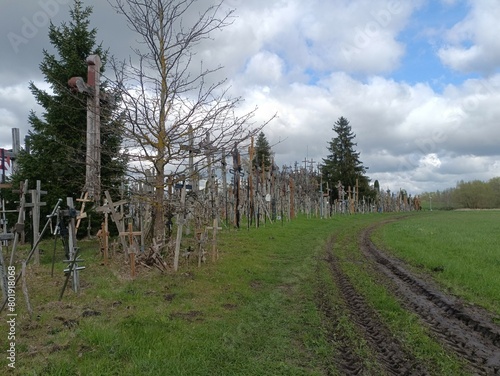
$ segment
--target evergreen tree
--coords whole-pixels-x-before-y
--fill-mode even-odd
[[[369,178],[364,175],[367,169],[362,163],[359,158],[359,152],[356,152],[354,148],[357,144],[353,141],[356,136],[352,131],[349,121],[341,116],[334,125],[333,130],[338,135],[329,142],[328,150],[330,153],[327,158],[323,160],[322,174],[324,183],[328,182],[331,190],[331,199],[334,200],[338,198],[337,184],[340,180],[346,192],[349,186],[354,189],[356,185],[356,180],[358,180],[359,193],[360,197],[373,197],[374,192],[369,186]]]
[[[265,169],[268,169],[271,165],[272,161],[271,160],[271,148],[267,139],[264,132],[260,132],[257,138],[255,148],[255,155],[252,163],[254,168],[261,169],[263,164]]]
[[[100,44],[96,46],[96,29],[89,29],[92,7],[83,7],[81,0],[75,0],[70,10],[71,21],[58,27],[51,23],[49,27],[49,41],[57,52],[57,56],[44,49],[40,69],[50,87],[50,91],[41,90],[31,81],[29,87],[36,100],[45,110],[41,118],[32,111],[29,116],[29,122],[32,128],[29,132],[27,150],[23,150],[18,158],[19,168],[18,173],[13,177],[14,183],[28,179],[32,187],[35,180],[41,180],[43,189],[49,192],[43,199],[51,205],[59,198],[80,196],[85,183],[86,127],[87,118],[86,95],[72,92],[68,89],[68,79],[77,75],[87,80],[87,68],[86,59],[89,55],[96,54],[100,55],[103,68],[106,61],[107,53]],[[123,178],[126,165],[125,159],[119,155],[122,139],[117,122],[111,115],[117,104],[101,105],[101,178],[103,190],[118,186],[118,182]],[[106,91],[106,82],[101,82],[101,90]]]

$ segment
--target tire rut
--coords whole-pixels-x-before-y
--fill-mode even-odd
[[[334,255],[332,242],[329,242],[327,250],[327,259],[333,280],[338,287],[343,300],[344,305],[346,306],[352,321],[360,330],[373,352],[380,365],[388,375],[428,375],[428,373],[417,361],[402,345],[392,334],[379,318],[376,312],[367,303],[361,294],[358,293],[346,274],[341,269],[339,265],[338,258]],[[348,369],[345,364],[341,364],[345,375],[355,375],[363,373],[362,363],[359,359],[358,363],[350,364]],[[344,349],[345,353],[340,357],[348,359],[356,359],[352,351]]]
[[[464,306],[459,300],[443,293],[431,283],[416,276],[405,268],[404,263],[388,256],[374,245],[370,238],[371,234],[377,225],[366,228],[360,235],[360,248],[368,259],[373,261],[377,267],[393,284],[391,288],[398,299],[409,309],[419,315],[421,319],[435,334],[438,340],[451,350],[457,353],[459,357],[467,360],[475,375],[500,375],[500,328],[492,323],[487,313]]]
[[[346,308],[333,302],[329,296],[328,288],[324,284],[319,283],[319,288],[316,292],[316,303],[323,315],[324,319],[323,325],[326,330],[329,341],[335,343],[334,368],[343,375],[361,375],[366,374],[366,372],[363,360],[354,350],[357,346],[349,336],[345,329],[341,324],[342,317],[345,316]],[[331,243],[334,239],[330,239],[327,249],[331,248]],[[329,263],[329,258],[325,258],[321,260]],[[327,375],[332,375],[333,373],[327,371]]]

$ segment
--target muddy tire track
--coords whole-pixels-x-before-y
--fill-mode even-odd
[[[408,270],[403,262],[389,256],[375,246],[369,238],[373,230],[384,223],[366,228],[360,235],[360,247],[366,257],[374,262],[378,270],[388,278],[388,286],[398,299],[410,310],[419,315],[423,323],[430,328],[437,338],[444,346],[458,354],[459,357],[467,360],[474,374],[481,375],[500,375],[500,327],[493,324],[489,314],[479,309],[474,309],[466,306],[458,299],[447,295],[442,292],[431,282],[418,277]]]
[[[327,261],[334,281],[338,287],[344,304],[347,309],[352,322],[356,325],[366,341],[368,343],[380,366],[388,375],[428,375],[428,373],[391,333],[378,316],[374,310],[356,290],[349,278],[341,269],[338,260],[333,251],[333,246],[331,241],[327,246]],[[362,361],[349,349],[343,348],[344,353],[340,354],[339,358],[351,361],[341,363],[343,374],[350,375],[360,374],[363,372],[362,365]]]
[[[336,352],[333,361],[335,369],[343,375],[362,375],[364,370],[363,360],[353,351],[354,347],[354,343],[348,337],[344,329],[340,327],[339,322],[341,314],[341,308],[333,304],[327,295],[326,291],[320,290],[316,292],[316,305],[322,313],[324,318],[323,326],[326,330],[328,341],[335,343]],[[326,375],[334,374],[328,370]]]
[[[341,375],[361,375],[366,374],[363,360],[355,351],[356,345],[353,340],[349,337],[345,330],[340,323],[342,318],[346,313],[346,308],[341,305],[335,303],[331,300],[327,286],[318,279],[318,286],[315,297],[317,306],[322,313],[323,317],[323,323],[329,342],[335,343],[335,354],[332,360],[335,368]],[[331,249],[333,239],[330,239],[326,249]],[[329,258],[325,258],[320,261],[329,263]],[[327,375],[331,376],[333,374],[328,370]]]

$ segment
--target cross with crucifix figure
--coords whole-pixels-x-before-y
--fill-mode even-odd
[[[89,55],[86,60],[88,67],[88,72],[87,83],[80,77],[73,77],[69,79],[68,85],[73,91],[88,94],[87,101],[86,159],[86,175],[84,191],[88,192],[88,196],[96,203],[100,200],[101,175],[100,171],[101,167],[100,142],[100,78],[101,60],[99,55]]]

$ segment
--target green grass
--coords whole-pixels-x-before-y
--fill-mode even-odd
[[[24,375],[166,375],[324,375],[330,347],[322,335],[321,320],[315,306],[313,284],[316,255],[321,252],[331,224],[326,222],[301,219],[283,226],[276,224],[257,229],[223,232],[219,246],[222,255],[216,264],[209,263],[200,268],[184,263],[177,274],[163,274],[140,268],[136,280],[130,280],[127,269],[123,264],[123,255],[117,255],[109,267],[100,264],[93,242],[80,242],[87,269],[81,272],[82,289],[79,295],[67,289],[62,302],[56,302],[63,282],[62,263],[58,263],[55,278],[50,277],[51,251],[44,254],[41,267],[30,266],[28,285],[32,305],[35,311],[33,320],[28,319],[20,288],[17,289],[19,320],[17,346],[17,373]],[[6,368],[6,359],[0,359],[0,368]],[[100,313],[83,316],[85,311]],[[2,321],[0,329],[3,334],[6,328]],[[46,243],[45,247],[52,250],[52,243]]]
[[[358,234],[366,226],[395,216],[389,213],[351,216],[337,216],[327,220],[300,218],[284,225],[278,223],[257,229],[225,230],[221,232],[219,247],[220,259],[215,263],[208,262],[198,269],[194,260],[189,265],[183,260],[179,272],[162,274],[158,271],[139,268],[136,280],[131,280],[122,254],[116,254],[110,266],[101,265],[96,244],[88,241],[79,243],[87,267],[81,274],[82,291],[78,294],[68,289],[61,303],[57,301],[63,282],[63,262],[57,262],[55,277],[50,276],[53,241],[43,244],[44,253],[39,267],[29,266],[28,287],[34,314],[31,320],[27,315],[21,289],[17,288],[18,325],[17,330],[17,370],[12,374],[29,375],[310,375],[340,374],[334,361],[342,345],[348,343],[365,362],[365,369],[376,375],[380,369],[369,347],[342,305],[339,291],[324,260],[325,244],[332,234],[336,237],[335,250],[343,270],[395,335],[404,342],[408,349],[437,375],[462,375],[462,364],[433,340],[431,335],[421,327],[413,314],[405,311],[377,279],[376,274],[364,260],[357,245]],[[320,299],[334,311],[335,320],[328,319],[319,307]],[[398,223],[405,226],[428,217],[424,213]],[[0,333],[7,333],[4,312],[0,324]],[[341,342],[332,333],[340,331],[346,334]],[[0,369],[6,369],[6,358],[0,358]],[[62,260],[62,250],[58,248],[58,260]],[[3,335],[0,345],[5,348]]]
[[[387,224],[376,231],[375,236],[376,243],[423,271],[430,274],[451,292],[469,301],[482,306],[500,315],[500,282],[498,278],[498,273],[500,266],[500,249],[499,245],[500,233],[500,211],[467,211],[435,212],[411,216],[403,221]]]

